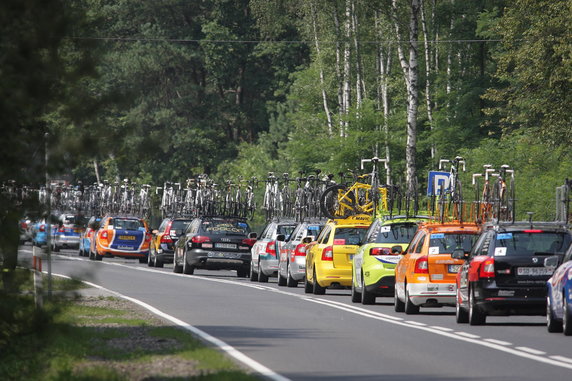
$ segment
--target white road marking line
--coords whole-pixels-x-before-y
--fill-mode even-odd
[[[413,321],[405,321],[406,323],[411,324],[417,326],[427,326],[427,324],[419,322]]]
[[[515,347],[515,349],[523,351],[529,353],[537,355],[544,355],[547,353],[543,351],[542,351],[527,347],[519,346],[521,347]]]
[[[466,337],[475,339],[480,338],[480,336],[468,333],[467,332],[457,331],[455,334]]]
[[[554,356],[550,356],[550,358],[560,361],[566,362],[568,363],[572,363],[572,358],[565,357],[563,356],[556,355]]]
[[[512,343],[504,341],[493,339],[483,339],[486,341],[495,344],[507,346],[513,345]]]
[[[221,340],[183,321],[165,313],[154,307],[144,302],[98,285],[87,281],[82,282],[86,284],[113,294],[124,299],[140,305],[156,315],[161,317],[198,336],[205,341],[209,342],[240,362],[263,376],[276,381],[289,381],[291,380],[275,372],[258,362],[247,356],[233,347]],[[53,275],[71,279],[70,277],[60,274],[53,274]]]
[[[252,285],[248,283],[242,283],[231,280],[207,278],[199,276],[171,273],[138,267],[134,267],[117,263],[99,262],[106,265],[112,265],[116,266],[174,276],[181,276],[186,278],[230,284],[253,288],[265,291],[270,291],[296,297],[302,300],[324,305],[373,319],[383,321],[392,324],[425,331],[457,340],[471,343],[532,360],[568,369],[572,369],[572,361],[567,360],[562,360],[560,356],[544,357],[545,352],[526,347],[507,348],[511,343],[504,342],[499,340],[474,338],[468,336],[473,334],[468,334],[461,335],[449,332],[441,327],[433,327],[421,326],[414,324],[410,324],[393,316],[380,314],[343,303],[312,297],[305,294],[298,294],[281,291],[269,286]],[[80,258],[73,258],[79,260],[87,260]]]
[[[455,331],[453,329],[444,327],[436,326],[431,326],[431,328],[447,332],[450,332]]]

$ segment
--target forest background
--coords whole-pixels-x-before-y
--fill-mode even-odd
[[[297,174],[317,168],[328,174],[358,167],[360,158],[388,157],[391,171],[381,177],[407,188],[416,178],[421,193],[425,190],[428,170],[436,170],[439,159],[460,155],[466,158],[465,195],[470,194],[470,173],[481,172],[483,163],[515,167],[519,219],[532,210],[538,220],[554,218],[554,189],[572,174],[572,92],[572,2],[565,0],[199,0],[130,1],[126,0],[5,0],[0,6],[0,46],[1,180],[15,179],[19,184],[43,184],[45,133],[49,132],[50,177],[68,175],[87,184],[96,182],[94,164],[103,179],[128,178],[136,182],[160,185],[166,180],[181,181],[205,172],[216,179],[264,178],[268,172]],[[3,216],[12,213],[4,207]]]

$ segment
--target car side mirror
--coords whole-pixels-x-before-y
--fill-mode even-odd
[[[559,261],[559,257],[557,256],[551,256],[544,259],[544,266],[548,268],[554,268],[558,267]]]
[[[284,234],[278,234],[276,238],[276,241],[281,241],[281,242],[285,241],[286,238]]]
[[[396,245],[392,247],[391,248],[391,253],[394,254],[403,254],[403,247],[400,245]]]
[[[248,238],[252,239],[256,239],[257,238],[257,234],[256,232],[252,232],[248,234]]]
[[[452,252],[451,257],[455,259],[459,259],[466,260],[468,257],[468,253],[464,253],[466,252],[462,249],[456,249]]]
[[[308,244],[313,241],[314,241],[314,236],[307,236],[302,239],[302,243],[307,244]]]

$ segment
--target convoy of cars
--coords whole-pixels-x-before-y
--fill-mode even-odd
[[[572,232],[564,224],[541,222],[491,222],[480,225],[460,221],[440,223],[428,216],[388,216],[372,219],[368,216],[355,216],[344,219],[303,221],[275,220],[269,222],[258,236],[243,218],[206,216],[195,218],[166,218],[152,232],[144,219],[122,215],[85,218],[68,213],[51,219],[51,244],[54,252],[64,248],[77,248],[80,255],[97,261],[105,257],[133,258],[152,267],[162,267],[166,263],[173,263],[173,272],[193,275],[195,269],[235,269],[237,276],[260,282],[267,282],[270,276],[278,276],[278,286],[297,287],[300,282],[304,282],[304,292],[322,296],[329,288],[351,288],[351,302],[375,305],[376,297],[393,297],[395,311],[416,314],[423,307],[454,306],[456,323],[485,324],[487,316],[526,315],[546,315],[548,331],[572,335]],[[47,245],[48,224],[45,219],[35,222],[24,220],[20,222],[20,240],[38,246]]]

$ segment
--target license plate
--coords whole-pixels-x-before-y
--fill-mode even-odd
[[[132,246],[118,245],[118,249],[123,250],[134,250],[134,248]]]
[[[212,258],[225,258],[229,259],[240,258],[241,253],[235,253],[215,252],[208,252],[207,255],[207,257]]]
[[[135,236],[120,235],[118,238],[121,240],[135,240]]]
[[[448,272],[451,273],[458,273],[459,269],[460,269],[461,265],[448,265]]]
[[[232,249],[236,249],[237,247],[237,245],[236,244],[228,243],[215,243],[215,247],[218,248]]]
[[[541,276],[552,275],[555,269],[543,267],[518,267],[517,270],[517,275],[524,276]]]

